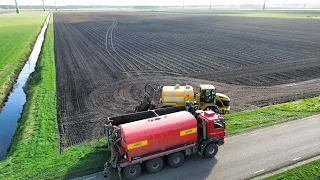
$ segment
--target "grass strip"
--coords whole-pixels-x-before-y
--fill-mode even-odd
[[[292,120],[305,117],[314,115],[320,113],[320,97],[310,98],[286,103],[268,106],[252,110],[249,110],[225,115],[227,134],[233,134],[270,125]]]
[[[308,179],[313,180],[311,179],[315,180],[320,179],[320,160],[315,160],[315,161],[305,164],[289,170],[264,179],[267,180],[283,180],[287,179],[302,180]]]

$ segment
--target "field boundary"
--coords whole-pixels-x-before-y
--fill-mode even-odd
[[[42,24],[46,23],[47,18],[49,17],[47,24],[47,28],[45,32],[44,33],[44,37],[38,59],[36,63],[34,71],[30,74],[24,87],[24,90],[26,94],[26,101],[24,105],[23,104],[23,109],[20,117],[18,121],[17,122],[15,130],[11,141],[8,150],[8,155],[12,152],[11,147],[14,144],[18,144],[15,140],[18,133],[17,131],[22,129],[18,128],[23,125],[20,124],[23,122],[22,119],[22,115],[25,114],[27,103],[31,103],[27,101],[31,101],[30,95],[30,91],[32,91],[32,86],[31,84],[33,80],[34,82],[36,71],[38,72],[39,68],[39,64],[38,61],[41,57],[42,51],[46,37],[47,33],[47,29],[49,28],[49,24],[52,18],[52,13],[50,16],[50,12],[49,12],[44,23]],[[39,32],[36,39],[36,41],[43,27],[43,24]],[[29,52],[31,53],[33,49]],[[34,43],[33,47],[35,45]],[[25,127],[24,124],[23,127]],[[29,55],[30,57],[30,54]]]
[[[24,59],[23,63],[15,69],[16,74],[15,72],[14,80],[9,84],[10,88],[6,89],[6,91],[4,93],[4,97],[0,102],[0,112],[7,101],[8,99],[8,97],[12,91],[14,87],[13,86],[17,81],[18,77],[24,66],[28,60],[31,53],[34,48],[37,38],[38,37],[40,33],[44,23],[42,23],[36,35],[34,40],[33,41],[30,45],[30,49],[28,53],[22,58],[20,59]],[[45,23],[47,17],[47,15],[44,20]]]
[[[9,112],[10,115],[15,115],[14,113],[19,116],[14,117],[16,118],[10,118],[9,116],[9,120],[16,123],[9,127],[11,129],[12,127],[11,133],[14,133],[8,138],[13,139],[16,132],[17,127],[21,118],[21,114],[23,113],[26,102],[27,104],[28,97],[28,93],[26,93],[30,84],[30,81],[32,77],[32,74],[36,69],[38,57],[41,53],[42,46],[47,28],[50,20],[50,16],[51,14],[49,13],[46,18],[45,22],[44,22],[40,32],[36,38],[36,41],[33,49],[29,56],[28,61],[24,64],[23,68],[19,74],[15,84],[13,85],[14,89],[8,96],[9,100],[5,106],[4,105],[5,110],[0,113],[5,113],[5,114]],[[17,102],[13,99],[16,99],[17,95],[17,91],[23,93],[23,97],[25,97],[25,99],[20,99],[20,101],[21,105],[17,105]],[[7,146],[4,146],[6,150],[6,152],[9,152],[11,147],[11,140]],[[7,105],[8,106],[12,108],[9,110],[7,109]],[[15,107],[11,107],[12,106],[16,106]],[[1,156],[2,160],[3,156]]]

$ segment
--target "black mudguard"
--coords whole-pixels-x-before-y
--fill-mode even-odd
[[[223,139],[219,138],[211,138],[209,139],[205,139],[200,142],[198,147],[199,149],[199,154],[202,155],[203,155],[203,152],[205,148],[207,145],[208,144],[213,142],[217,144],[218,146],[222,140],[223,142]]]

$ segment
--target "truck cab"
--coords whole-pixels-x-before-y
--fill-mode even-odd
[[[205,142],[210,142],[214,141],[216,144],[220,145],[224,144],[225,130],[225,123],[223,117],[219,114],[216,113],[212,111],[206,111],[198,110],[195,112],[195,116],[197,120],[198,126],[199,132],[198,130],[198,135],[199,139],[202,139],[198,142],[207,141]]]

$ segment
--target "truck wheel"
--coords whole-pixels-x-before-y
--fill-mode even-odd
[[[159,158],[150,159],[152,160],[147,161],[146,165],[146,169],[149,171],[147,172],[154,173],[161,171],[163,167],[163,159],[158,157]]]
[[[128,166],[123,169],[123,174],[125,178],[131,180],[129,179],[134,179],[138,177],[139,177],[139,176],[141,172],[141,166],[138,164],[135,164]]]
[[[181,166],[184,162],[184,155],[180,152],[176,152],[178,153],[170,154],[168,157],[168,163],[170,167],[175,168]]]
[[[205,156],[206,157],[212,158],[216,155],[218,151],[218,147],[217,144],[213,143],[209,143],[205,148],[203,153]]]

